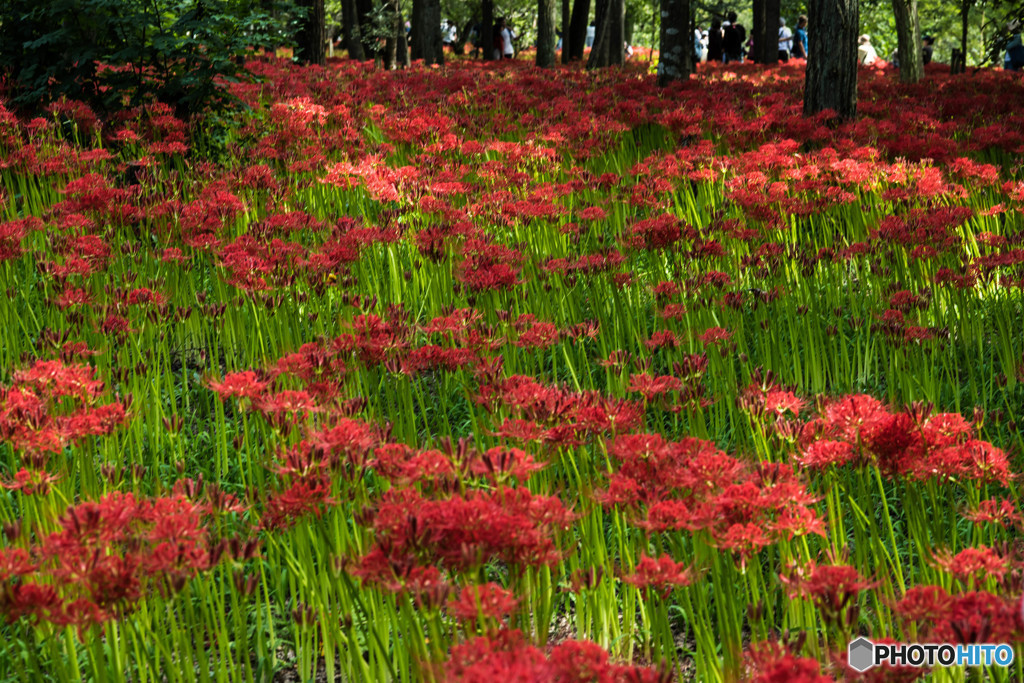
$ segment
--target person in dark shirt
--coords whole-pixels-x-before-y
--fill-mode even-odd
[[[711,24],[708,41],[708,62],[723,62],[723,33],[720,20],[714,19]]]
[[[806,28],[808,23],[808,19],[806,15],[799,15],[794,36],[793,49],[793,56],[799,58],[806,59],[808,48],[808,37]]]
[[[744,63],[744,44],[746,40],[746,32],[742,24],[737,23],[737,16],[736,12],[729,12],[727,16],[729,24],[725,29],[723,35],[723,54],[725,63],[734,62]]]
[[[926,35],[922,39],[923,46],[922,49],[922,56],[923,64],[928,64],[931,62],[933,55],[933,50],[934,38]]]

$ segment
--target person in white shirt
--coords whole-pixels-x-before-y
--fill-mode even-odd
[[[875,63],[878,59],[877,53],[870,41],[869,35],[865,34],[859,37],[858,42],[858,63],[862,65],[869,66]]]
[[[793,46],[793,34],[790,28],[786,26],[786,22],[784,18],[780,18],[778,57],[782,63],[788,62]]]
[[[503,47],[503,57],[507,59],[513,58],[514,52],[512,41],[515,37],[514,31],[509,27],[507,25],[503,18],[501,34]]]

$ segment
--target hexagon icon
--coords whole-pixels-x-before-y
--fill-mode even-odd
[[[848,662],[849,666],[858,672],[864,672],[871,668],[874,664],[874,644],[863,636],[849,643],[848,650]]]

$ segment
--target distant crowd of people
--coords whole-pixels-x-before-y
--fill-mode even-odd
[[[738,20],[737,12],[729,12],[724,21],[714,17],[708,29],[694,31],[694,52],[699,62],[743,63],[754,45],[753,36],[748,36],[746,29]],[[795,32],[787,26],[785,18],[780,19],[778,34],[778,59],[783,62],[788,62],[791,58],[806,59],[808,50],[807,17],[802,14],[798,19]]]
[[[730,10],[724,20],[713,18],[708,29],[695,29],[693,41],[694,57],[701,62],[744,63],[754,46],[754,39],[739,21],[737,13]],[[778,33],[778,60],[783,63],[793,59],[807,60],[808,56],[808,19],[806,15],[799,15],[795,29],[790,29],[785,18],[780,18]],[[505,18],[498,18],[493,24],[493,60],[512,59],[516,52],[514,45],[517,35]],[[1014,22],[1007,26],[1011,38],[1005,49],[1004,69],[1016,71],[1024,70],[1024,43],[1021,38],[1021,24]],[[858,37],[857,58],[859,65],[868,66],[886,64],[879,56],[867,33]],[[446,47],[456,46],[459,30],[450,18],[442,24],[442,40]],[[471,26],[467,38],[474,48],[473,55],[478,56],[482,42],[482,23],[476,20]],[[935,38],[925,34],[922,38],[922,62],[927,65],[933,61]],[[586,46],[591,48],[595,35],[595,27],[592,22],[587,31]],[[895,50],[889,55],[888,63],[899,67],[899,52]],[[633,53],[632,45],[625,44],[624,49],[627,60]],[[558,44],[556,49],[562,49],[562,32],[560,27],[557,31]],[[407,33],[411,26],[406,22]]]

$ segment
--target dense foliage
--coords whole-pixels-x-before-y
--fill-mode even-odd
[[[159,101],[172,106],[181,118],[226,105],[231,99],[223,84],[241,74],[241,59],[250,47],[288,42],[288,14],[271,15],[274,4],[248,0],[5,0],[0,13],[0,71],[5,77],[4,89],[10,104],[17,108],[31,108],[63,98],[87,101],[93,108],[103,112]]]

